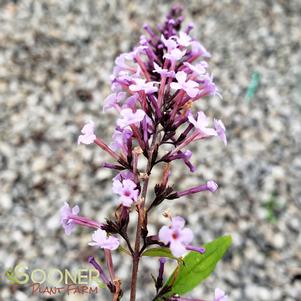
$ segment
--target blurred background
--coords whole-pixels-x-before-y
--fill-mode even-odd
[[[110,300],[104,290],[95,297],[86,295],[51,297],[40,295],[32,296],[29,286],[8,285],[3,280],[5,271],[19,263],[25,263],[30,269],[55,267],[66,268],[86,267],[87,255],[96,254],[95,250],[87,245],[90,240],[90,231],[80,228],[68,238],[59,226],[59,209],[67,199],[72,205],[79,204],[83,215],[102,221],[114,212],[114,204],[111,189],[112,171],[99,168],[101,163],[110,160],[95,146],[76,146],[76,139],[84,122],[92,118],[97,125],[97,134],[109,142],[113,129],[114,115],[102,113],[103,100],[110,92],[110,77],[115,57],[122,52],[130,50],[137,42],[145,22],[153,26],[162,20],[174,1],[100,0],[73,1],[69,0],[11,1],[1,0],[0,6],[0,213],[0,301],[43,300]],[[151,220],[154,234],[165,221],[161,214],[166,209],[185,216],[189,225],[196,234],[195,243],[207,242],[227,232],[233,236],[233,246],[212,276],[189,295],[195,298],[213,301],[213,292],[216,285],[226,291],[232,301],[286,301],[301,300],[301,156],[301,50],[301,4],[299,0],[256,1],[228,0],[219,1],[194,0],[182,1],[186,24],[192,21],[195,25],[192,35],[202,42],[212,54],[210,67],[224,99],[211,98],[201,104],[208,114],[222,119],[227,127],[229,144],[226,149],[219,140],[195,144],[193,161],[198,170],[192,175],[180,162],[173,168],[175,187],[188,187],[214,178],[221,188],[214,194],[205,193],[159,207]],[[156,260],[143,260],[137,300],[150,300],[153,295],[151,272],[156,276],[158,264]],[[130,260],[114,254],[119,276],[123,280],[125,291],[124,301],[128,299]]]

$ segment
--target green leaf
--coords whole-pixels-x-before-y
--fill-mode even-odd
[[[168,297],[177,294],[182,295],[190,291],[194,288],[209,276],[213,271],[217,263],[224,255],[227,250],[231,245],[232,241],[231,236],[223,236],[205,245],[206,252],[203,254],[193,251],[183,258],[183,262],[172,274],[167,281],[163,288],[172,287],[169,291],[160,295],[159,293],[160,298],[161,296]]]
[[[152,248],[147,250],[142,253],[142,256],[155,257],[166,257],[174,259],[178,259],[177,258],[173,256],[169,248],[165,248],[163,247],[161,248]]]

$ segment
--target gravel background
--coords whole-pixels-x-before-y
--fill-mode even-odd
[[[301,300],[301,188],[300,184],[301,174],[301,54],[300,50],[301,32],[300,22],[301,4],[300,0],[264,1],[222,1],[186,1],[186,22],[193,21],[196,27],[192,34],[200,39],[212,54],[211,68],[224,97],[223,101],[211,98],[204,106],[209,114],[222,118],[228,130],[229,146],[225,149],[219,141],[212,141],[196,145],[193,159],[199,170],[192,176],[180,163],[175,168],[174,182],[184,188],[214,177],[221,188],[216,194],[205,194],[160,207],[153,218],[153,233],[164,221],[160,214],[164,209],[171,208],[175,213],[184,214],[196,233],[196,242],[205,242],[225,233],[231,233],[234,241],[232,248],[211,278],[192,292],[191,297],[212,300],[213,287],[218,286],[227,291],[232,301],[286,301]],[[111,172],[98,168],[106,156],[95,147],[76,146],[75,141],[83,123],[91,117],[96,123],[99,136],[109,139],[114,116],[103,115],[101,108],[104,97],[109,94],[109,77],[114,59],[120,52],[127,51],[137,42],[145,21],[153,25],[162,20],[173,1],[88,0],[84,1],[59,0],[25,1],[0,1],[0,199],[0,271],[2,279],[5,270],[19,263],[25,262],[31,269],[39,267],[84,267],[86,257],[96,251],[86,246],[91,236],[87,230],[79,230],[68,238],[59,226],[59,209],[65,200],[79,204],[83,214],[101,221],[113,210],[111,190]],[[0,280],[0,300],[45,300],[46,296],[31,296],[27,286],[9,286]],[[150,270],[155,274],[156,261],[143,262],[139,300],[150,300],[152,293],[150,286]],[[255,96],[248,100],[244,96],[255,71],[262,77]],[[116,256],[115,260],[119,267],[119,275],[128,287],[127,279],[130,263]],[[51,300],[93,300],[92,296],[70,296]],[[110,300],[102,291],[97,300]],[[129,300],[127,291],[124,300]]]

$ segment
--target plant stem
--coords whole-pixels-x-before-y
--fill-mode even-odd
[[[121,281],[118,279],[117,278],[114,282],[115,288],[116,289],[114,294],[113,297],[113,301],[118,301],[120,300],[120,296],[122,292],[121,291]]]
[[[142,227],[145,216],[144,208],[145,200],[147,192],[149,178],[148,174],[145,180],[141,197],[141,201],[139,205],[138,206],[138,221],[137,225],[136,236],[134,252],[133,256],[132,277],[131,288],[130,301],[135,301],[136,299],[136,293],[137,279],[138,271],[140,256],[140,244]]]
[[[154,151],[157,138],[157,126],[156,126],[153,137],[152,142],[151,149],[149,153],[148,161],[145,176],[143,188],[141,195],[141,199],[140,204],[137,205],[138,215],[138,220],[137,224],[135,244],[134,251],[132,256],[133,258],[132,273],[131,284],[130,301],[136,301],[136,294],[137,280],[139,264],[141,253],[140,247],[142,228],[147,213],[144,208],[148,189],[149,178],[151,174],[151,171],[153,167],[152,163],[153,159],[153,151]]]

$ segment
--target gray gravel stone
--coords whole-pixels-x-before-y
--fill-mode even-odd
[[[228,131],[229,144],[226,150],[217,140],[193,145],[193,161],[198,169],[192,176],[180,163],[174,167],[172,180],[178,189],[196,185],[210,179],[215,179],[221,188],[214,194],[207,193],[160,206],[151,218],[150,232],[154,234],[166,220],[161,216],[164,209],[184,215],[195,233],[195,242],[200,244],[228,232],[233,235],[233,247],[211,278],[191,293],[191,297],[212,300],[215,286],[219,286],[229,294],[230,300],[259,301],[299,301],[301,293],[300,274],[295,268],[300,266],[301,184],[301,112],[300,1],[228,1],[194,0],[184,2],[186,19],[195,23],[194,36],[201,40],[212,55],[210,66],[224,99],[210,99],[200,105],[211,115],[223,119]],[[144,21],[153,25],[162,20],[173,1],[110,0],[96,1],[52,0],[0,1],[0,108],[0,273],[20,262],[24,262],[31,267],[84,267],[87,255],[95,254],[95,250],[87,246],[91,233],[86,229],[77,230],[72,236],[65,236],[59,224],[59,210],[64,201],[80,205],[82,214],[101,222],[114,212],[114,197],[111,192],[111,172],[100,168],[101,163],[111,160],[96,147],[76,146],[76,138],[85,120],[93,119],[97,126],[97,133],[106,140],[110,140],[115,115],[102,113],[103,100],[109,93],[109,78],[115,57],[122,51],[128,51],[138,40]],[[138,300],[151,300],[153,289],[150,274],[156,274],[157,261],[142,261],[138,295]],[[6,301],[41,300],[41,296],[31,296],[27,288],[4,285],[0,283],[0,299]],[[129,262],[115,254],[117,273],[124,282],[125,300],[129,300]],[[245,95],[253,72],[259,72],[261,80],[254,97],[247,102]],[[88,300],[88,296],[65,296],[64,300]],[[157,169],[153,177],[159,178],[162,172]],[[166,274],[171,273],[173,266],[170,262]],[[109,300],[103,291],[99,298]]]

